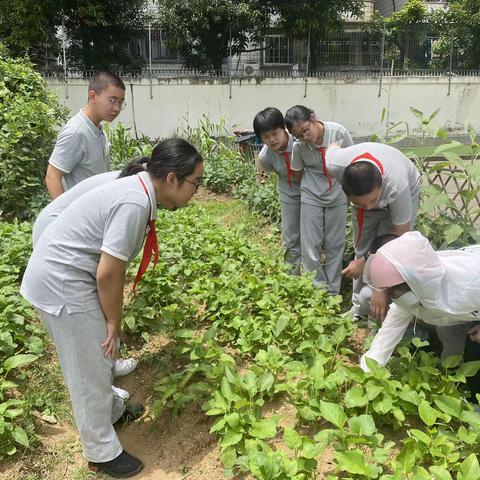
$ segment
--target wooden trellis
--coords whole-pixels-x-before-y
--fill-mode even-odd
[[[471,219],[474,224],[480,219],[480,210],[477,209],[480,205],[480,196],[478,192],[474,198],[467,203],[467,200],[460,195],[460,192],[467,189],[474,190],[475,187],[469,178],[460,176],[465,173],[456,166],[452,166],[448,165],[440,169],[431,171],[431,168],[436,164],[445,162],[442,160],[430,159],[425,161],[424,166],[424,177],[429,185],[435,185],[440,186],[442,192],[446,194],[459,209],[464,210],[467,208],[470,210],[474,207],[478,210]]]

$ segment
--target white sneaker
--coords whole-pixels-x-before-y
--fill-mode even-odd
[[[138,360],[131,358],[127,358],[129,359],[118,359],[115,364],[114,376],[117,377],[124,376],[134,371],[138,364]]]
[[[116,387],[112,385],[112,389],[114,393],[114,395],[123,399],[123,400],[127,400],[131,397],[130,396],[129,392],[125,390],[118,387]]]

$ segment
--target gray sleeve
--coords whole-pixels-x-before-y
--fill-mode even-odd
[[[291,166],[292,170],[300,171],[304,169],[305,166],[303,158],[301,151],[301,145],[298,143],[294,143],[293,147],[292,152]]]
[[[78,163],[80,163],[85,154],[85,151],[82,137],[77,131],[73,131],[69,129],[65,129],[59,134],[53,151],[49,159],[49,163],[66,174],[70,173]]]
[[[101,250],[106,253],[127,262],[130,257],[137,253],[136,249],[145,236],[147,222],[148,220],[149,210],[140,205],[131,203],[123,203],[117,205],[109,212],[104,230],[104,235]]]
[[[268,148],[264,147],[260,152],[259,154],[259,158],[262,169],[266,171],[274,171],[275,169],[273,160],[272,155]]]
[[[410,189],[406,188],[400,195],[400,196],[391,203],[390,202],[389,206],[391,217],[391,221],[393,225],[401,225],[405,224],[411,220],[413,211],[412,204]]]
[[[344,127],[342,130],[342,135],[343,139],[341,143],[341,146],[344,148],[349,147],[354,145],[353,139],[352,138],[348,130]]]

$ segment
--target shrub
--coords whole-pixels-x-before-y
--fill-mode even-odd
[[[48,90],[40,74],[34,71],[32,63],[25,59],[10,59],[4,51],[0,50],[0,216],[7,219],[16,218],[24,219],[30,216],[29,208],[31,200],[44,190],[43,180],[52,146],[56,136],[56,127],[66,120],[67,109],[61,106],[56,96]]]

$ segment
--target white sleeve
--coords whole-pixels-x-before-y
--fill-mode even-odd
[[[403,337],[404,333],[413,317],[411,313],[403,309],[392,303],[379,331],[376,335],[369,350],[361,357],[360,364],[361,368],[365,371],[369,371],[365,361],[365,357],[373,359],[383,366],[388,362],[395,348]]]

